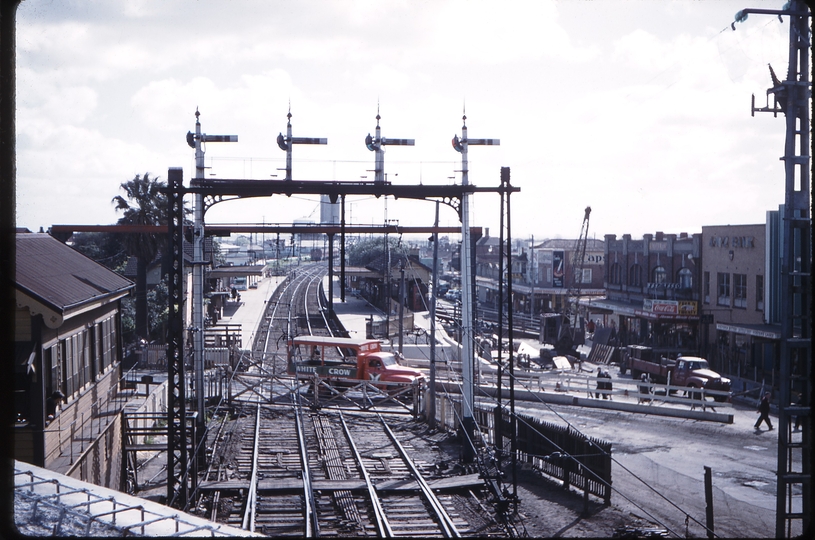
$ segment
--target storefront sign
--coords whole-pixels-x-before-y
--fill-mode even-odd
[[[646,311],[659,314],[679,314],[679,306],[678,301],[664,300],[643,299],[643,310]]]
[[[590,265],[604,265],[604,252],[600,251],[591,252],[587,251],[584,257],[584,263]],[[570,261],[572,265],[576,265],[577,253],[576,251],[570,251]]]
[[[709,241],[709,247],[732,248],[754,248],[754,237],[750,236],[712,236]]]
[[[689,321],[696,320],[697,316],[691,316],[669,313],[656,313],[651,311],[639,310],[635,310],[634,316],[650,320],[658,320]]]
[[[695,316],[698,314],[696,301],[679,301],[679,314],[689,316]]]
[[[643,311],[663,315],[680,315],[694,318],[697,314],[697,301],[681,301],[665,300],[643,299]]]

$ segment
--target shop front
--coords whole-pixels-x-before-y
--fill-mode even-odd
[[[774,387],[778,373],[781,330],[779,325],[756,325],[725,323],[717,323],[715,328],[717,332],[716,346],[716,352],[721,370],[738,378],[747,379],[757,382],[764,382]]]
[[[692,355],[700,354],[701,346],[697,301],[658,300],[646,299],[638,306],[618,301],[601,299],[585,303],[591,313],[595,313],[613,329],[619,346],[642,345],[651,347],[661,355],[675,357],[679,354]]]

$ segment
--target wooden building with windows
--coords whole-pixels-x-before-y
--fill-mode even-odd
[[[14,367],[14,405],[17,419],[14,429],[14,455],[16,459],[113,489],[121,488],[122,457],[120,413],[124,402],[119,392],[120,368],[122,357],[120,300],[135,287],[131,281],[108,269],[46,234],[17,231],[16,235],[15,320]]]

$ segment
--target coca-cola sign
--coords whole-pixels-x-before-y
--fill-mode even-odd
[[[644,299],[643,304],[643,310],[658,314],[679,314],[679,305],[678,301],[662,300]]]

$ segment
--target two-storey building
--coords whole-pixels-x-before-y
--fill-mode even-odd
[[[702,345],[699,322],[699,290],[702,249],[702,235],[682,233],[678,235],[657,232],[656,235],[645,234],[641,240],[634,240],[628,233],[619,240],[615,234],[605,234],[604,282],[607,294],[605,299],[582,302],[588,308],[593,320],[600,320],[614,329],[618,345],[638,344],[653,347],[659,354],[675,356],[679,354],[698,354]]]

